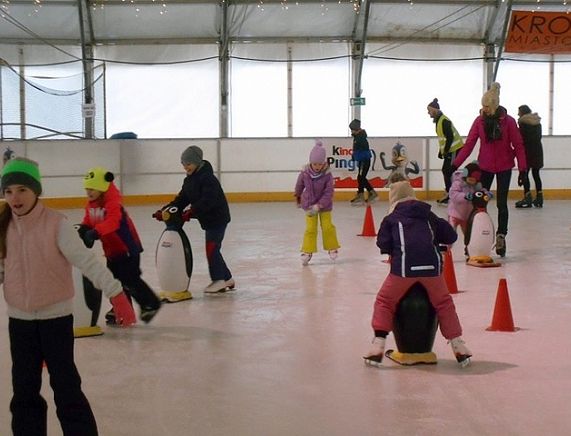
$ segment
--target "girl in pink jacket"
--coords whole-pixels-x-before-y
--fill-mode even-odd
[[[516,157],[519,171],[518,183],[520,187],[527,176],[527,166],[524,146],[522,138],[514,118],[508,115],[506,109],[499,105],[499,94],[500,84],[493,82],[490,88],[483,96],[481,113],[474,121],[466,139],[465,144],[456,157],[451,168],[451,175],[459,168],[472,152],[478,140],[481,142],[477,160],[482,171],[481,180],[482,186],[489,191],[495,176],[497,187],[496,196],[498,211],[498,223],[496,237],[496,253],[500,256],[504,257],[506,253],[506,244],[505,240],[508,230],[508,210],[507,201],[511,178],[511,173],[514,166],[514,159]]]

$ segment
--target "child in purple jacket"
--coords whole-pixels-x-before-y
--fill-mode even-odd
[[[377,245],[382,253],[390,256],[390,272],[378,292],[374,306],[372,325],[375,335],[371,348],[364,358],[367,363],[379,367],[384,353],[386,337],[393,328],[393,320],[397,305],[409,289],[417,282],[423,285],[436,312],[442,334],[450,343],[457,360],[463,366],[469,365],[470,352],[461,337],[462,330],[453,301],[448,291],[446,283],[442,275],[442,258],[439,246],[452,244],[457,238],[457,234],[448,222],[433,213],[429,204],[416,200],[414,192],[408,181],[400,181],[391,184],[389,199],[392,211],[383,219],[377,237]]]
[[[317,252],[317,235],[318,219],[321,224],[323,243],[323,248],[328,251],[331,260],[336,260],[340,246],[337,239],[336,229],[332,221],[333,191],[334,193],[333,178],[326,160],[326,153],[323,143],[317,139],[315,145],[310,153],[309,162],[302,170],[298,176],[295,188],[295,195],[298,206],[306,212],[306,226],[301,249],[301,261],[304,266],[308,264],[312,257],[313,253]]]

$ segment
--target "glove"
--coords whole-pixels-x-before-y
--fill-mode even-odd
[[[298,196],[296,196],[295,199],[296,199],[296,203],[297,207],[301,207],[301,198]]]
[[[186,221],[190,221],[190,220],[193,216],[191,209],[186,209],[188,210],[183,211],[182,216],[182,220],[186,222]]]
[[[439,151],[438,153],[438,157],[439,159],[443,159],[444,157],[442,153],[442,152]]]
[[[306,211],[306,214],[311,217],[317,215],[320,209],[320,208],[318,204],[315,204],[311,206],[311,208]]]
[[[524,183],[528,180],[528,176],[527,171],[519,171],[518,180],[518,186],[522,187]]]
[[[130,326],[136,323],[136,319],[134,311],[132,306],[124,292],[122,292],[115,296],[110,299],[115,315],[116,323],[124,327]]]
[[[94,244],[95,240],[99,240],[99,236],[98,232],[94,229],[90,229],[86,231],[85,232],[82,238],[84,243],[87,248],[92,248]]]
[[[160,209],[156,211],[152,214],[152,217],[158,221],[162,222],[163,221],[162,210],[163,209]]]
[[[468,201],[472,201],[473,199],[473,193],[467,193],[464,198]]]
[[[90,248],[92,248],[88,246],[86,242],[85,237],[86,232],[90,229],[90,227],[84,224],[82,224],[77,227],[77,230],[80,237],[86,246],[86,247]]]

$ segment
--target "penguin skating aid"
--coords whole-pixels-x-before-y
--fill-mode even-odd
[[[494,261],[490,254],[492,251],[495,241],[495,236],[494,225],[490,216],[487,212],[487,203],[491,198],[491,194],[483,190],[474,192],[471,201],[472,201],[473,209],[468,220],[465,238],[466,253],[468,254],[467,264],[472,266],[481,267],[497,267],[502,265]]]
[[[159,293],[159,298],[163,301],[172,303],[187,300],[192,298],[192,294],[188,290],[193,268],[193,257],[190,242],[183,228],[184,220],[182,212],[175,206],[166,208],[162,212],[162,218],[166,226],[158,241],[155,254],[155,261],[158,278],[161,289]]]

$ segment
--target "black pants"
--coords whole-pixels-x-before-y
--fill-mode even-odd
[[[452,183],[452,173],[451,169],[452,163],[456,157],[456,151],[449,153],[444,157],[442,167],[442,172],[445,185],[445,189],[448,194]]]
[[[358,185],[358,193],[364,193],[364,190],[370,191],[374,190],[367,179],[367,175],[370,168],[371,161],[368,159],[362,161],[358,161],[358,173],[357,177]]]
[[[65,436],[96,436],[98,433],[95,419],[88,401],[81,389],[81,379],[74,362],[73,316],[68,316],[46,320],[27,321],[10,318],[9,323],[10,348],[12,357],[12,375],[13,395],[10,405],[12,416],[12,431],[15,436],[47,436],[47,404],[40,392],[42,381],[42,365],[45,360],[50,378],[50,384],[53,389],[57,415]]]
[[[509,217],[507,201],[509,190],[512,171],[508,170],[496,174],[483,171],[482,170],[481,179],[482,186],[489,191],[495,175],[496,177],[496,200],[498,211],[498,226],[497,233],[506,235],[508,231],[508,219]]]
[[[107,259],[107,266],[115,278],[121,282],[127,294],[133,298],[138,303],[141,308],[152,310],[160,308],[160,300],[147,283],[142,280],[140,266],[140,255],[132,255],[111,260]]]
[[[536,191],[537,192],[543,191],[542,190],[542,182],[540,176],[540,169],[538,168],[532,168],[531,170],[532,176],[534,180]],[[523,184],[524,192],[525,193],[530,192],[531,188],[529,177],[525,179]],[[527,172],[529,175],[529,168]]]

